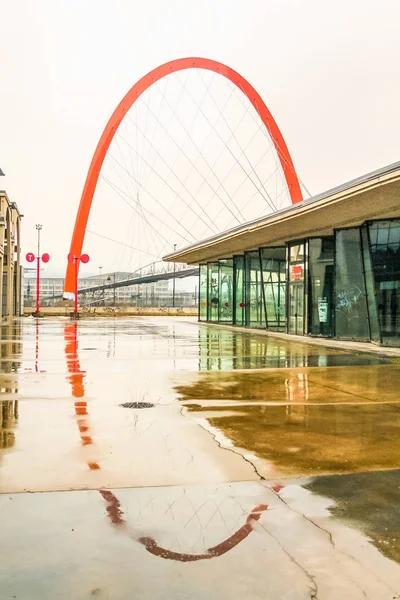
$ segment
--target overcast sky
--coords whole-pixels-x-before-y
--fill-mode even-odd
[[[400,1],[338,0],[331,2],[319,0],[155,0],[0,0],[0,166],[6,174],[0,183],[23,213],[23,253],[35,249],[35,222],[43,223],[43,251],[48,251],[52,258],[47,274],[63,274],[75,216],[89,163],[104,126],[119,101],[136,80],[161,63],[184,56],[204,56],[226,63],[247,78],[262,96],[282,131],[299,174],[313,194],[400,159],[400,34]],[[94,256],[80,274],[95,272],[98,265]]]

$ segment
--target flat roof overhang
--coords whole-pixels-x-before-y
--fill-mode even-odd
[[[280,246],[292,241],[309,237],[316,237],[333,235],[335,229],[358,226],[368,220],[400,218],[400,162],[364,176],[293,206],[254,221],[249,222],[165,256],[163,260],[171,262],[181,262],[189,264],[198,264],[224,258],[262,247]]]

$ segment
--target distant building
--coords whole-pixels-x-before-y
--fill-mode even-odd
[[[0,191],[0,303],[1,317],[9,317],[21,315],[23,310],[22,299],[22,285],[21,280],[23,271],[20,265],[20,249],[21,239],[20,235],[22,214],[20,214],[16,203],[10,201],[5,191]]]
[[[113,283],[125,280],[132,276],[132,273],[122,272],[115,272],[83,278],[79,278],[79,289],[109,285],[109,289],[93,292],[92,298],[90,292],[86,293],[81,299],[82,303],[98,305],[114,303],[119,304],[140,305],[142,301],[147,304],[153,299],[170,296],[168,281],[163,281],[152,283],[115,288],[111,287]],[[57,300],[61,300],[64,288],[64,278],[50,278],[42,277],[40,283],[40,293],[42,303],[47,303],[52,304]],[[24,278],[24,294],[25,304],[29,306],[34,304],[36,293],[36,276],[33,274]]]

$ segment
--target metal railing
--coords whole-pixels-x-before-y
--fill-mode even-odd
[[[113,288],[100,291],[90,291],[80,294],[79,299],[79,305],[81,308],[88,307],[119,307],[158,308],[171,308],[174,306],[177,308],[193,308],[197,307],[198,300],[196,292],[176,292],[174,297],[173,293],[163,294],[159,294],[142,292],[123,298],[116,296],[114,301],[114,291]],[[72,301],[63,300],[59,297],[47,298],[41,301],[42,307],[52,307],[72,305]],[[25,295],[24,300],[25,307],[29,307],[34,305],[34,299]]]

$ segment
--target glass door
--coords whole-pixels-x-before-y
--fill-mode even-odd
[[[312,335],[333,336],[334,330],[334,237],[327,237],[325,238],[313,238],[309,240],[309,331]]]
[[[274,248],[261,248],[260,253],[262,269],[261,270],[262,283],[263,287],[266,316],[266,324],[267,328],[276,329],[286,329],[286,247],[276,247]]]
[[[265,317],[262,284],[260,258],[258,251],[245,252],[245,325],[251,327],[265,327]]]
[[[207,305],[207,320],[213,322],[218,322],[219,292],[219,267],[218,263],[208,263]]]
[[[303,282],[294,281],[290,283],[289,290],[289,333],[297,335],[303,335],[304,331],[304,286]]]
[[[306,246],[304,242],[289,245],[289,287],[288,310],[288,332],[297,335],[304,335],[305,331],[306,316],[305,312],[306,304],[305,285],[306,275],[305,271],[306,259]]]

